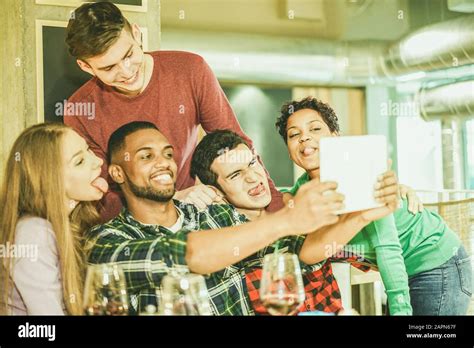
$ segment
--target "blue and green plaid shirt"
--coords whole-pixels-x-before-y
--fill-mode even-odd
[[[162,277],[171,272],[189,272],[186,262],[186,243],[188,233],[199,230],[214,229],[239,225],[248,221],[244,215],[238,213],[236,209],[229,205],[212,205],[200,212],[195,206],[174,200],[175,206],[180,209],[183,214],[183,222],[182,229],[174,233],[162,226],[143,224],[136,220],[126,208],[115,218],[105,224],[94,227],[86,235],[88,255],[88,261],[93,264],[114,262],[124,270],[132,307],[134,311],[140,310],[149,304],[158,305],[160,296],[160,286]],[[272,244],[241,261],[222,270],[205,276],[212,310],[214,315],[253,315],[254,312],[249,300],[245,279],[245,273],[256,267],[262,267],[263,256],[274,251]],[[304,235],[281,238],[278,245],[281,252],[299,253],[305,239]]]

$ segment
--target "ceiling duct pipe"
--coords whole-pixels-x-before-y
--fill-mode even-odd
[[[162,36],[162,49],[188,50],[200,54],[209,62],[219,79],[236,82],[277,83],[289,83],[305,85],[317,85],[362,86],[376,82],[387,82],[386,77],[396,77],[421,71],[441,75],[443,71],[433,71],[439,69],[455,68],[449,74],[465,74],[464,70],[458,73],[456,66],[471,64],[474,68],[474,14],[428,26],[414,32],[387,48],[386,43],[377,41],[358,41],[346,42],[314,39],[233,33],[219,33],[173,29],[166,30]]]
[[[474,15],[469,15],[427,26],[413,32],[401,40],[390,46],[382,62],[383,70],[387,76],[393,76],[421,71],[427,71],[451,68],[463,65],[474,64]]]
[[[169,29],[163,34],[162,49],[187,50],[198,53],[204,57],[220,80],[236,82],[277,83],[309,85],[321,84],[328,85],[361,86],[365,85],[370,77],[376,78],[378,73],[376,69],[378,59],[386,49],[386,44],[381,42],[337,42],[328,40],[273,36],[257,34],[227,33],[217,33]]]
[[[437,119],[450,117],[467,118],[474,118],[474,80],[469,80],[445,85],[432,88],[423,88],[419,91],[416,99],[419,102],[420,114],[426,121]]]

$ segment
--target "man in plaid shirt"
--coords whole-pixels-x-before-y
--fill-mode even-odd
[[[219,189],[224,195],[225,199],[233,205],[241,214],[245,215],[247,221],[254,220],[266,215],[265,207],[270,203],[271,197],[268,182],[265,175],[265,171],[243,138],[229,130],[218,130],[206,135],[197,146],[191,162],[191,175],[198,177],[203,184],[211,185]],[[338,285],[332,271],[331,261],[339,261],[350,262],[356,267],[367,272],[370,268],[364,265],[365,261],[361,256],[344,252],[344,257],[332,257],[338,250],[328,250],[327,245],[333,249],[334,242],[338,245],[344,245],[360,231],[346,227],[349,219],[361,218],[361,213],[353,213],[342,218],[341,222],[305,237],[301,237],[297,248],[290,248],[288,252],[299,254],[300,261],[306,261],[300,252],[312,255],[312,263],[316,258],[319,262],[312,266],[303,263],[302,267],[306,298],[298,311],[318,310],[328,312],[336,312],[342,309],[341,297]],[[243,280],[247,288],[254,312],[266,315],[266,310],[259,298],[259,290],[262,271],[262,261],[265,254],[273,251],[274,247],[270,246],[256,253],[256,258],[250,262],[246,264]],[[392,195],[397,189],[397,184],[383,185],[379,190],[384,191],[383,198]]]
[[[291,205],[278,212],[246,224],[247,219],[229,205],[212,205],[202,212],[192,205],[172,200],[175,191],[176,163],[173,158],[173,148],[155,126],[148,122],[132,122],[121,127],[113,133],[108,142],[109,173],[114,181],[119,184],[127,203],[121,214],[104,225],[100,225],[88,232],[86,246],[90,263],[103,263],[114,262],[120,265],[124,270],[133,309],[139,311],[146,304],[156,304],[155,288],[159,288],[163,276],[172,272],[192,272],[205,275],[213,312],[217,315],[244,315],[253,314],[242,279],[242,270],[254,262],[259,263],[262,255],[273,250],[267,246],[279,240],[281,250],[298,254],[306,243],[303,235],[327,225],[335,223],[338,219],[334,212],[342,207],[343,196],[335,192],[336,183],[310,183],[301,189]]]

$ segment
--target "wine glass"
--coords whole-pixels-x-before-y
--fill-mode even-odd
[[[122,269],[117,264],[100,264],[89,266],[87,271],[84,295],[85,315],[112,315],[116,316],[128,314],[129,305],[124,273]]]
[[[305,294],[298,257],[294,254],[285,253],[281,254],[275,253],[264,256],[263,267],[260,291],[260,297],[263,304],[271,315],[290,315],[294,314],[305,299]]]
[[[186,274],[173,274],[167,275],[163,278],[161,288],[161,297],[159,313],[163,315],[212,315],[208,292],[204,278],[200,275],[190,273]]]

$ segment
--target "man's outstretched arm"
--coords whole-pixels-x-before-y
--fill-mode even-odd
[[[187,245],[186,261],[189,267],[193,272],[206,274],[215,272],[238,262],[279,239],[286,236],[299,235],[304,235],[320,228],[338,222],[338,217],[334,213],[342,207],[343,196],[335,191],[337,185],[333,183],[318,183],[314,181],[303,185],[290,204],[278,212],[244,224],[215,230],[207,230],[189,234]]]

